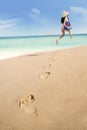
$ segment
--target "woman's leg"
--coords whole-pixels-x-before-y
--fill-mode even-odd
[[[56,44],[58,44],[58,41],[65,36],[65,30],[62,30],[62,34],[58,39],[57,41],[56,39]]]
[[[72,35],[70,30],[67,30],[71,38],[72,38]]]

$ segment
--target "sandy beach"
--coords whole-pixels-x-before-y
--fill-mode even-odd
[[[0,130],[87,130],[87,74],[87,47],[77,47],[79,48],[74,48],[62,50],[46,52],[39,53],[12,58],[0,61],[0,117]]]

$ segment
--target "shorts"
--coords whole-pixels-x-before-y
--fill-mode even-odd
[[[64,29],[67,30],[73,29],[72,28],[70,22],[66,22],[65,25]]]
[[[72,27],[64,27],[64,30],[68,30],[72,29]]]

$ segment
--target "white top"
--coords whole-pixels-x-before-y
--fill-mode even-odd
[[[65,23],[69,21],[68,17],[66,15],[64,22],[64,26],[65,24]]]

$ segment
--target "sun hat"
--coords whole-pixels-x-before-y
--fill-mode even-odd
[[[65,11],[63,11],[62,14],[63,17],[67,16],[68,14],[69,16],[69,12]]]

